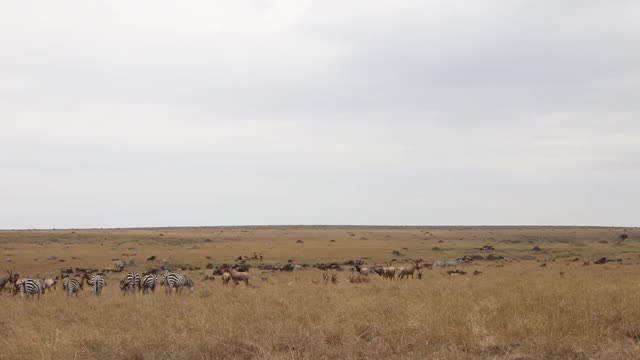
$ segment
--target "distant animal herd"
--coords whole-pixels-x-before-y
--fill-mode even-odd
[[[94,296],[100,296],[107,284],[104,272],[93,269],[77,269],[73,272],[70,268],[54,278],[34,277],[23,277],[9,270],[6,275],[0,277],[0,291],[7,291],[14,295],[20,294],[21,298],[30,297],[39,297],[49,291],[57,289],[58,282],[62,284],[62,291],[69,297],[78,295],[87,285]],[[119,289],[123,295],[132,294],[139,292],[143,294],[154,293],[159,285],[165,288],[165,292],[169,295],[174,289],[176,294],[181,294],[185,288],[190,292],[195,291],[195,283],[188,275],[177,273],[167,269],[159,271],[155,269],[147,273],[141,273],[134,271],[126,273],[119,283]],[[446,267],[459,265],[457,261],[434,262],[430,264],[424,264],[423,260],[407,259],[408,265],[395,267],[390,263],[380,266],[367,267],[360,261],[353,262],[352,272],[348,278],[349,283],[370,283],[370,274],[376,274],[385,280],[422,279],[422,269],[440,266]],[[220,275],[223,287],[232,283],[236,286],[243,282],[247,286],[253,286],[250,280],[249,267],[241,264],[228,265],[224,264],[213,271],[213,275],[207,275],[204,280],[215,280],[215,275]],[[317,264],[317,268],[324,270],[323,282],[334,284],[338,283],[338,273],[329,274],[326,270],[334,269],[342,270],[341,266],[333,264]],[[121,260],[114,260],[114,271],[122,271],[127,263]],[[297,268],[293,263],[277,267],[281,271],[292,271]],[[133,265],[135,260],[130,257],[128,264]],[[156,256],[151,256],[146,261],[154,261]],[[268,282],[268,277],[261,277],[262,282]],[[312,280],[312,284],[320,282]]]

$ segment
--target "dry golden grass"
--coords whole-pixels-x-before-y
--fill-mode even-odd
[[[373,275],[370,284],[348,284],[348,271],[341,272],[339,285],[322,284],[322,272],[314,268],[288,273],[266,273],[251,269],[252,280],[256,287],[223,287],[218,277],[215,283],[201,281],[203,270],[190,273],[198,284],[194,294],[166,295],[162,289],[152,296],[121,296],[116,285],[122,274],[108,274],[108,286],[100,299],[85,290],[78,298],[67,299],[61,290],[45,294],[39,301],[2,294],[0,304],[5,311],[0,319],[1,359],[124,359],[307,358],[311,359],[396,358],[470,359],[640,358],[640,259],[639,232],[635,229],[625,230],[630,238],[620,245],[615,242],[624,229],[590,228],[405,228],[276,227],[267,228],[219,228],[0,232],[1,258],[12,260],[5,265],[25,275],[55,276],[63,266],[110,268],[112,259],[127,253],[137,253],[137,270],[146,270],[145,257],[155,255],[160,259],[172,256],[173,262],[203,267],[207,263],[231,262],[236,256],[263,253],[265,263],[283,263],[292,258],[298,263],[328,262],[370,257],[369,264],[410,257],[431,261],[453,259],[466,254],[486,254],[476,249],[485,244],[495,245],[495,253],[514,260],[509,262],[480,261],[460,267],[470,274],[451,277],[443,269],[425,270],[423,279],[390,282]],[[601,256],[623,258],[621,263],[583,266],[583,262]],[[68,260],[64,263],[45,259],[50,255]],[[534,244],[543,248],[541,252],[531,251]],[[269,283],[259,281],[260,276],[269,276]],[[393,249],[402,252],[401,256],[391,255]],[[539,267],[544,260],[551,260],[546,267]],[[477,276],[470,275],[476,269],[483,273]]]

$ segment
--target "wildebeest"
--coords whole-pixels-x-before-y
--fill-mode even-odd
[[[289,263],[285,265],[284,264],[281,268],[280,266],[280,271],[285,271],[290,272],[294,270],[295,269],[295,265],[293,263]]]
[[[14,274],[12,270],[7,270],[7,275],[0,277],[0,291],[4,290],[5,286],[9,284],[15,285],[15,283],[18,278],[18,274]]]
[[[148,262],[152,262],[155,261],[156,257],[157,256],[151,256],[146,259]]]

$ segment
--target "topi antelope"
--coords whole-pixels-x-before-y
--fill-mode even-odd
[[[231,280],[231,276],[229,272],[225,270],[221,277],[222,278],[222,282],[224,286],[227,286],[230,280]]]
[[[368,283],[370,280],[368,276],[360,273],[356,273],[350,277],[350,283]]]
[[[382,266],[382,267],[378,266],[373,269],[371,270],[376,273],[384,279],[394,280],[395,278],[396,269],[389,263],[387,263],[386,266]]]
[[[56,289],[58,281],[57,279],[48,278],[44,280],[44,288],[47,289],[51,290],[52,289]]]
[[[230,267],[229,272],[230,276],[234,283],[234,285],[239,285],[240,281],[244,282],[247,287],[249,284],[249,274],[245,272],[240,272]]]
[[[413,280],[415,271],[421,269],[420,262],[412,259],[408,259],[412,262],[412,265],[407,266],[399,268],[399,272],[398,279],[402,279],[406,276],[407,280],[410,275]]]

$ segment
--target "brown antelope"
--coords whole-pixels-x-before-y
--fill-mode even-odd
[[[360,265],[356,265],[355,267],[355,271],[360,274],[366,276],[368,276],[369,272],[369,268],[367,267],[361,267]]]
[[[223,286],[227,286],[230,280],[231,280],[231,276],[229,272],[225,270],[221,277],[222,278],[222,282]]]
[[[47,278],[45,279],[44,280],[44,285],[45,289],[51,290],[52,289],[56,289],[57,287],[58,280],[57,279]]]
[[[408,280],[409,275],[413,280],[415,271],[421,269],[420,262],[412,259],[408,259],[412,262],[412,265],[407,266],[399,268],[399,272],[398,279],[402,279],[406,276]]]
[[[243,281],[247,287],[249,284],[249,274],[245,272],[240,272],[230,267],[229,272],[230,276],[236,286],[240,284],[238,282]]]
[[[368,276],[360,273],[356,273],[350,277],[350,283],[368,283],[370,280]]]
[[[395,278],[396,269],[389,263],[385,263],[385,266],[377,266],[371,270],[376,273],[384,279],[394,280]]]

